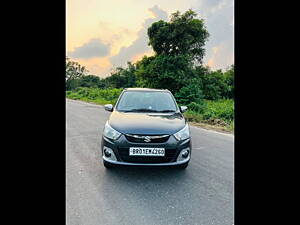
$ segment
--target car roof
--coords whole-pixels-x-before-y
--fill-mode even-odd
[[[171,92],[169,90],[165,89],[159,89],[145,88],[125,88],[124,91],[156,91]]]

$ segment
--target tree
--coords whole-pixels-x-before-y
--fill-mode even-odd
[[[204,25],[203,19],[194,18],[198,15],[193,11],[189,10],[181,15],[179,11],[175,12],[171,16],[170,22],[166,22],[161,20],[152,24],[148,29],[149,43],[153,48],[157,55],[185,55],[190,56],[191,60],[195,60],[202,64],[202,59],[205,53],[204,45],[208,38],[209,34]]]
[[[136,73],[138,77],[138,83],[144,87],[168,89],[175,94],[182,88],[189,85],[197,79],[199,79],[193,69],[195,62],[202,63],[202,59],[204,55],[204,45],[209,35],[208,32],[204,26],[203,20],[195,18],[197,14],[193,10],[189,10],[181,15],[179,11],[172,14],[170,22],[166,22],[161,20],[152,24],[148,29],[149,45],[152,46],[156,54],[150,57],[144,57],[136,66],[137,70]]]
[[[122,88],[135,87],[136,85],[136,77],[135,73],[136,69],[135,65],[128,61],[127,68],[117,67],[113,73],[108,77],[104,79],[105,86],[109,88]]]
[[[88,72],[84,66],[82,66],[77,62],[75,62],[71,60],[67,57],[66,60],[66,74],[65,72],[66,80],[66,89],[69,90],[70,90],[76,87],[77,84],[78,86],[79,78],[83,77],[87,72]]]
[[[202,88],[204,96],[205,99],[212,100],[217,100],[222,98],[222,93],[223,91],[226,87],[226,85],[224,81],[224,77],[222,71],[220,70],[216,70],[218,71],[210,71],[206,73],[202,74],[199,74],[199,76],[202,82]]]
[[[201,89],[200,90],[198,83],[197,85],[198,80],[193,80],[195,81],[190,83],[190,84],[183,87],[175,94],[175,96],[179,104],[187,105],[192,102],[199,104],[202,103],[203,97],[203,95]]]
[[[232,65],[227,71],[223,73],[222,70],[211,71],[207,68],[195,67],[195,71],[197,75],[201,81],[201,88],[203,92],[204,96],[205,99],[212,100],[224,99],[229,99],[233,98],[234,94],[233,93],[234,85],[233,80],[234,82],[234,66]]]
[[[231,65],[228,70],[224,73],[225,82],[227,86],[227,88],[225,92],[224,90],[224,95],[225,97],[230,99],[234,98],[234,65]]]
[[[137,63],[137,74],[139,81],[138,83],[143,87],[156,88],[167,89],[174,93],[178,92],[183,86],[188,85],[195,76],[192,70],[192,65],[187,57],[183,55],[174,56],[160,55],[149,57],[145,57],[141,61]]]
[[[99,87],[101,86],[100,82],[101,82],[99,77],[94,75],[86,75],[88,76],[83,76],[79,78],[79,86],[84,87]]]

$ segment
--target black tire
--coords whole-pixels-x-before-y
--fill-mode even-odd
[[[187,162],[183,164],[177,166],[177,168],[182,169],[186,169],[189,163],[190,162]]]
[[[104,160],[103,159],[103,164],[105,168],[109,169],[114,167],[114,165]]]

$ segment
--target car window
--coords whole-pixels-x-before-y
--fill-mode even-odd
[[[150,92],[142,91],[127,91],[122,94],[122,95],[118,103],[117,108],[118,111],[142,111],[140,112],[147,111],[160,111],[160,112],[164,111],[168,112],[169,111],[176,111],[177,109],[176,104],[173,98],[169,92],[149,91]]]

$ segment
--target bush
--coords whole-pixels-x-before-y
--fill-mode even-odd
[[[200,122],[207,122],[211,124],[216,124],[220,125],[227,126],[232,130],[233,129],[234,113],[234,101],[232,100],[221,100],[215,101],[205,100],[203,104],[201,105],[193,102],[188,105],[188,110],[185,114],[185,116],[189,121]]]
[[[66,94],[67,97],[73,99],[78,100],[82,100],[94,102],[100,104],[107,104],[112,103],[110,104],[115,104],[119,96],[122,91],[122,89],[107,89],[91,88],[83,87],[79,87],[71,91],[67,91]]]
[[[192,102],[200,104],[202,104],[203,100],[203,96],[202,92],[196,82],[194,82],[190,84],[181,88],[175,95],[176,98],[178,103],[180,104],[187,105]]]
[[[230,99],[234,98],[233,94],[234,90],[234,66],[232,65],[229,69],[224,72],[222,72],[222,70],[211,71],[207,69],[200,67],[196,67],[195,71],[201,81],[201,88],[203,92],[204,98],[208,100]]]
[[[207,103],[207,107],[203,114],[203,118],[206,120],[213,119],[218,119],[218,118],[223,120],[227,123],[229,124],[234,118],[234,104],[233,100],[220,100],[216,101],[206,101]]]
[[[205,110],[207,106],[205,103],[205,101],[202,101],[201,104],[193,102],[191,102],[191,103],[186,106],[188,106],[188,110],[198,113],[203,113]]]

